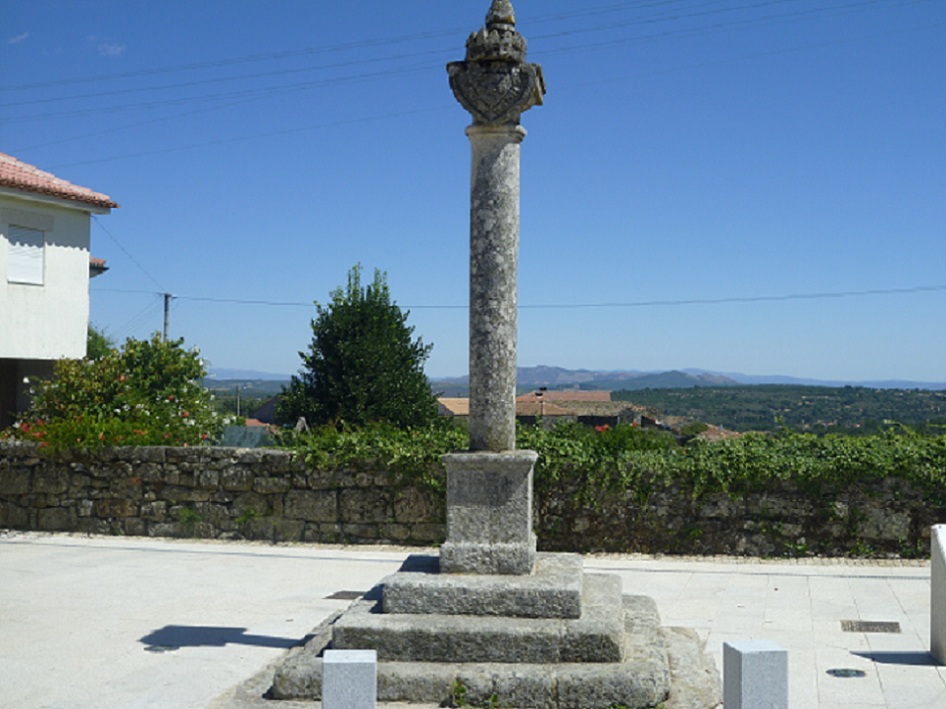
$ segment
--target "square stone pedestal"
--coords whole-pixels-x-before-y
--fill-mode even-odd
[[[532,527],[532,484],[533,468],[538,456],[536,452],[523,450],[497,453],[485,452],[468,452],[445,455],[443,459],[447,473],[447,538],[440,551],[440,573],[522,575],[533,573],[536,555],[536,540]]]

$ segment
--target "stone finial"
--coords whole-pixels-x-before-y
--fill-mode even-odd
[[[475,124],[486,125],[518,124],[521,114],[533,106],[542,104],[545,86],[541,65],[525,63],[527,42],[515,29],[515,14],[510,0],[493,0],[483,28],[471,34],[466,44],[466,61],[449,63],[447,67],[451,87],[457,100],[473,117]]]
[[[486,27],[492,27],[498,25],[506,25],[514,28],[516,23],[514,10],[509,0],[493,0],[492,4],[486,16]]]

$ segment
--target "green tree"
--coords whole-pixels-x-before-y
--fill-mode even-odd
[[[194,445],[209,441],[219,436],[223,422],[212,405],[210,394],[198,383],[206,373],[198,349],[184,349],[182,340],[163,342],[156,333],[150,340],[127,339],[121,350],[112,348],[96,359],[62,360],[55,363],[53,378],[33,383],[31,408],[17,425],[15,435],[56,449],[97,447],[113,445]]]
[[[100,359],[108,354],[115,346],[115,342],[103,332],[90,325],[88,328],[87,345],[87,359],[94,360]]]
[[[403,428],[428,424],[437,417],[436,402],[422,368],[432,347],[413,337],[414,327],[407,325],[408,312],[403,311],[392,301],[384,273],[376,270],[373,281],[364,287],[361,282],[361,266],[357,265],[349,271],[347,287],[333,290],[329,305],[316,304],[317,316],[311,323],[313,335],[308,352],[299,352],[304,366],[283,391],[277,409],[277,420],[291,425],[302,415],[311,424],[337,423],[344,422],[357,425],[384,421]]]

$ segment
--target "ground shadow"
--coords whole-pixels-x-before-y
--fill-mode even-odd
[[[288,649],[305,643],[310,637],[299,639],[246,634],[246,628],[230,627],[168,625],[140,638],[139,642],[149,647],[166,648],[199,647],[223,647],[230,644],[283,649]]]
[[[867,659],[880,664],[891,664],[913,666],[940,666],[940,664],[928,651],[851,651],[851,654]]]

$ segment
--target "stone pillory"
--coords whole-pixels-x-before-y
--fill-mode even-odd
[[[469,36],[465,61],[448,64],[450,84],[460,104],[474,117],[466,132],[472,147],[470,258],[470,450],[444,455],[447,478],[447,534],[438,557],[415,555],[341,615],[320,626],[302,651],[286,658],[275,674],[271,695],[279,699],[328,698],[323,649],[376,651],[378,700],[436,703],[445,707],[462,687],[467,704],[564,709],[599,709],[618,704],[636,709],[655,706],[668,698],[671,677],[668,644],[653,600],[643,596],[624,596],[618,575],[585,574],[579,555],[537,554],[532,521],[534,451],[515,450],[516,338],[516,292],[519,221],[520,114],[543,101],[544,85],[540,67],[524,63],[526,42],[516,31],[514,11],[508,0],[493,0],[484,28]],[[696,687],[704,673],[699,662],[687,678]],[[697,709],[719,704],[716,696]]]
[[[541,66],[525,63],[526,41],[515,29],[515,14],[509,0],[494,0],[486,17],[485,27],[471,34],[466,44],[466,60],[447,64],[451,89],[459,103],[471,114],[474,123],[466,131],[472,146],[470,265],[470,450],[496,452],[515,449],[515,416],[517,321],[517,270],[518,264],[520,144],[526,133],[519,125],[521,113],[542,102],[545,89]]]
[[[441,548],[440,569],[444,573],[522,575],[533,573],[537,543],[532,528],[532,477],[536,454],[531,451],[515,451],[517,335],[517,282],[519,230],[520,145],[526,131],[519,125],[521,113],[542,102],[545,88],[540,66],[525,63],[526,41],[516,30],[514,10],[508,0],[494,0],[487,14],[485,26],[467,39],[465,61],[447,64],[450,86],[459,103],[472,115],[473,123],[466,131],[472,150],[470,221],[470,374],[469,451],[444,457],[448,480],[447,501],[447,539]]]

